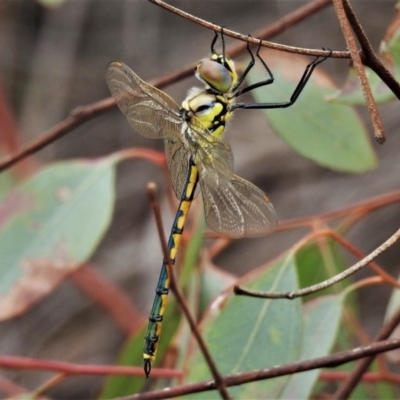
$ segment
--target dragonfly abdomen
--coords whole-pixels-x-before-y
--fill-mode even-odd
[[[164,260],[156,290],[156,294],[149,318],[149,322],[145,337],[145,343],[143,351],[144,365],[144,370],[147,377],[150,373],[151,365],[154,360],[157,351],[158,343],[161,332],[163,319],[167,302],[168,294],[170,286],[170,278],[167,266],[169,261],[172,266],[175,262],[176,256],[184,228],[185,223],[191,204],[193,200],[198,179],[198,170],[190,158],[189,165],[189,169],[184,191],[183,191],[178,209],[172,228],[168,244],[169,260]]]

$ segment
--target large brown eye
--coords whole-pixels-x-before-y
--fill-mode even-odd
[[[212,60],[207,59],[200,62],[197,68],[197,71],[201,79],[202,79],[213,88],[222,93],[227,93],[231,89],[232,85],[232,78],[228,70],[222,65],[217,62]]]

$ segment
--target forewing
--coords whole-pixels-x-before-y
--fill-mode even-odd
[[[209,228],[217,232],[233,238],[252,237],[262,236],[271,233],[276,227],[277,223],[277,219],[275,211],[271,203],[265,194],[261,190],[251,183],[233,174],[231,170],[226,167],[226,162],[219,163],[218,158],[218,151],[213,151],[211,161],[199,163],[198,167],[200,175],[200,182],[203,199],[206,220]]]
[[[128,121],[135,130],[145,137],[153,139],[170,138],[177,137],[180,133],[182,122],[177,103],[165,93],[141,80],[131,69],[121,62],[113,62],[108,65],[106,73],[106,81],[111,92],[113,98],[121,110],[126,116]]]

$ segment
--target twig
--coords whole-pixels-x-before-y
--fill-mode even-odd
[[[367,372],[362,375],[362,382],[367,383],[365,382],[370,382],[379,383],[384,382],[391,383],[399,385],[400,383],[400,376],[397,374],[388,372],[384,374],[377,372]],[[339,371],[333,372],[322,372],[319,377],[319,380],[326,381],[326,382],[331,381],[342,381],[349,377],[349,372]]]
[[[400,339],[392,339],[379,342],[326,356],[309,360],[301,361],[285,365],[259,370],[231,375],[225,377],[225,382],[227,386],[237,386],[252,382],[298,373],[315,369],[335,367],[362,358],[400,348]],[[172,388],[159,390],[140,394],[132,396],[121,397],[117,400],[151,400],[173,398],[193,393],[197,393],[215,389],[215,381],[204,381],[196,383],[183,385]]]
[[[332,398],[334,400],[342,400],[347,398],[351,393],[357,384],[360,380],[363,374],[368,368],[374,359],[376,354],[372,354],[372,355],[360,361],[348,378],[343,384],[337,391]],[[394,330],[400,323],[400,308],[382,328],[376,337],[373,341],[374,342],[382,341],[388,338]]]
[[[348,0],[343,0],[343,5],[346,15],[359,42],[363,53],[363,64],[371,68],[382,80],[389,87],[396,97],[400,100],[400,85],[390,72],[376,55],[363,29]]]
[[[385,271],[375,262],[371,261],[369,264],[370,268],[378,275],[379,275],[383,282],[387,283],[391,285],[395,288],[400,289],[400,282],[396,279],[391,276]],[[357,257],[361,259],[367,256],[357,248],[343,237],[333,230],[328,234],[350,252]]]
[[[0,356],[0,367],[5,369],[26,370],[32,371],[34,370],[58,372],[73,376],[76,375],[112,375],[137,376],[143,376],[143,371],[142,367],[119,366],[107,365],[85,365],[66,362],[32,358],[15,356]],[[167,378],[178,379],[182,377],[182,373],[176,370],[164,368],[152,368],[152,376],[163,378]]]
[[[31,392],[30,393],[31,398],[34,399],[39,399],[39,395],[40,396],[51,389],[55,387],[59,384],[63,382],[67,377],[68,376],[64,373],[58,373],[46,381],[37,388]]]
[[[158,201],[156,191],[156,183],[150,182],[147,186],[147,191],[155,219],[164,257],[167,263],[168,272],[168,276],[170,280],[170,286],[188,322],[192,332],[207,363],[216,383],[216,388],[219,392],[222,398],[227,400],[231,399],[226,387],[225,383],[200,333],[183,296],[180,291],[176,281],[169,254],[166,240]]]
[[[385,135],[382,124],[376,106],[368,80],[366,76],[365,69],[362,63],[361,59],[352,30],[346,15],[343,5],[343,0],[333,0],[333,2],[341,28],[351,54],[352,61],[360,79],[364,95],[371,118],[375,133],[374,136],[378,143],[382,144],[385,140]]]
[[[327,56],[337,58],[349,58],[349,52],[343,51],[334,51],[307,49],[270,42],[263,40],[261,46],[277,50],[293,53],[315,56],[325,57]],[[222,33],[222,27],[218,25],[209,22],[179,9],[160,0],[148,0],[148,1],[190,21],[206,28],[218,32]],[[223,27],[223,34],[247,43],[260,45],[259,37],[266,37],[262,35],[258,36],[260,31],[256,31],[255,35],[244,35]],[[314,8],[307,8],[304,14],[296,15],[293,23],[305,18],[321,8],[328,5],[332,1],[323,1],[319,0]],[[287,24],[288,20],[287,17],[279,29],[286,29],[288,25]]]
[[[335,276],[317,284],[292,292],[270,292],[254,291],[236,286],[234,289],[235,293],[239,295],[246,295],[251,297],[275,299],[280,298],[285,298],[292,299],[310,294],[324,289],[331,286],[355,273],[364,267],[399,240],[400,236],[400,229],[382,244],[367,256],[341,273]]]

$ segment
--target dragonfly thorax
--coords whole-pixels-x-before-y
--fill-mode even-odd
[[[236,84],[238,79],[234,64],[234,63],[228,56],[219,55],[215,53],[208,59],[203,59],[197,66],[195,70],[196,77],[204,83],[206,84],[207,88],[216,94],[225,94],[231,91]]]
[[[231,114],[228,110],[228,103],[223,95],[215,95],[210,93],[206,90],[202,90],[197,88],[194,88],[189,91],[188,97],[183,102],[181,108],[182,116],[189,126],[192,124],[197,125],[199,121],[203,127],[208,130],[214,137],[219,138],[221,137],[224,131],[226,121],[230,118]],[[197,122],[193,122],[195,117]]]

